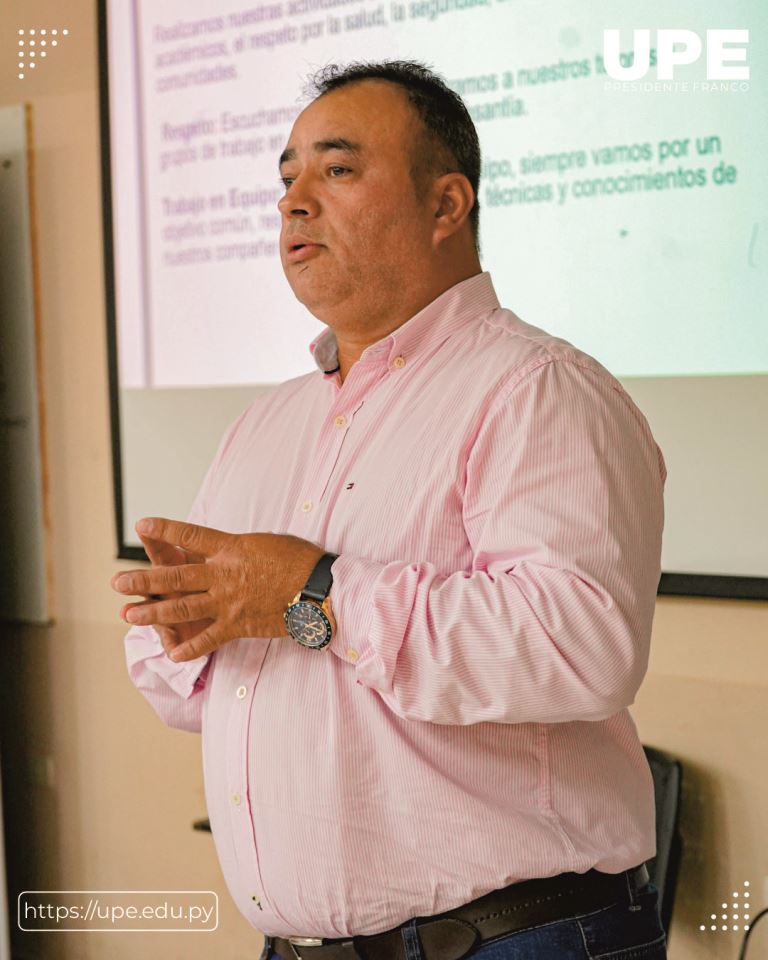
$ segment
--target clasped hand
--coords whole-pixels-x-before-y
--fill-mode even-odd
[[[314,566],[325,551],[316,544],[291,535],[267,533],[232,534],[203,526],[160,518],[146,518],[136,523],[136,529],[153,564],[152,568],[121,572],[113,576],[111,585],[119,593],[147,598],[143,601],[124,605],[120,615],[131,624],[155,626],[167,655],[175,661],[191,660],[210,652],[235,638],[283,636],[287,633],[283,616],[287,606],[304,586]]]

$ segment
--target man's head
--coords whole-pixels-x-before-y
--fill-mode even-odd
[[[373,64],[354,64],[346,68],[328,66],[313,78],[311,90],[317,95],[297,119],[280,160],[280,172],[287,191],[278,204],[282,215],[281,254],[284,269],[297,298],[325,323],[364,312],[378,317],[402,304],[402,310],[480,270],[477,254],[477,193],[480,169],[480,152],[475,128],[461,99],[424,66],[402,60]],[[302,239],[319,244],[292,249]]]
[[[478,197],[481,168],[481,153],[476,128],[461,97],[447,86],[441,78],[421,63],[395,60],[375,63],[354,63],[342,68],[334,64],[321,69],[311,80],[308,89],[310,95],[320,96],[354,82],[366,79],[381,79],[400,85],[406,92],[409,100],[421,121],[420,135],[412,145],[411,172],[417,190],[423,190],[430,177],[457,170],[467,177],[476,197],[469,218],[473,236],[479,253],[479,202]]]

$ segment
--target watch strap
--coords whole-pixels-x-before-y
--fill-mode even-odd
[[[327,597],[333,582],[331,571],[331,566],[339,555],[326,552],[320,558],[313,569],[300,595],[300,599],[312,599],[322,603]]]

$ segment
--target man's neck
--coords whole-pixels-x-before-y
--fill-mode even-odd
[[[483,271],[478,259],[477,262],[453,277],[437,282],[406,306],[401,308],[396,315],[390,314],[371,331],[356,332],[350,336],[330,322],[328,324],[334,331],[336,338],[340,382],[343,383],[350,369],[357,361],[368,346],[379,341],[401,326],[444,292],[459,283]]]

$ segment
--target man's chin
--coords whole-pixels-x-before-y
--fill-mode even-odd
[[[335,306],[345,299],[337,289],[331,288],[323,278],[313,275],[311,271],[306,270],[288,274],[289,284],[297,300],[305,306],[314,316],[325,321],[323,317],[332,313]]]
[[[317,319],[325,323],[327,322],[325,318],[331,312],[323,302],[313,298],[297,295],[296,296],[297,301],[303,305],[307,311]]]

